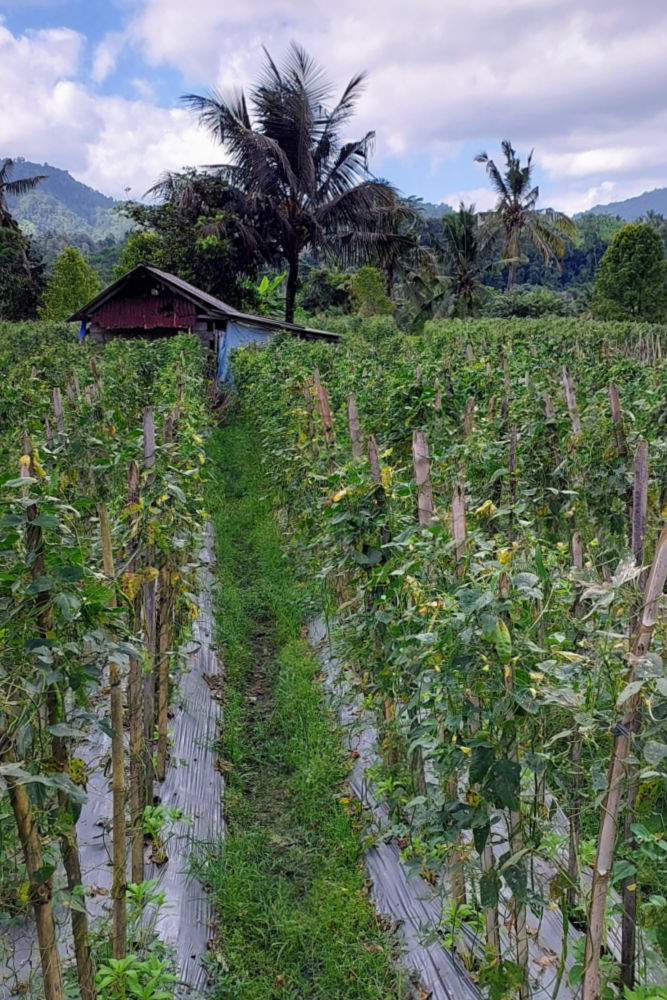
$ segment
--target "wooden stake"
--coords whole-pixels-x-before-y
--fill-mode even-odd
[[[48,417],[44,417],[44,429],[47,446],[51,451],[54,446],[54,437],[52,428]]]
[[[463,575],[465,568],[466,544],[466,521],[465,496],[461,483],[457,482],[454,489],[452,500],[452,531],[455,544],[456,573],[459,580]]]
[[[376,441],[372,433],[368,438],[367,444],[369,461],[371,472],[371,477],[376,486],[383,486],[382,479],[378,448]]]
[[[61,393],[59,387],[54,387],[52,395],[54,413],[57,431],[59,436],[60,443],[63,443],[65,436],[65,428],[64,417]]]
[[[641,700],[641,690],[628,697],[624,704],[624,719],[614,728],[615,738],[608,776],[607,790],[602,808],[596,859],[593,872],[585,950],[582,1000],[599,1000],[601,988],[599,970],[600,959],[604,939],[606,898],[613,865],[617,831],[626,762],[638,732],[638,711]],[[628,685],[636,680],[635,667],[649,650],[658,615],[658,608],[667,579],[667,524],[662,529],[644,591],[643,606],[632,646],[632,664],[627,679]]]
[[[52,906],[53,881],[51,877],[44,879],[44,863],[40,833],[25,786],[8,775],[5,779],[10,803],[22,848],[29,882],[30,898],[33,905],[42,972],[45,1000],[64,1000],[64,987],[56,939],[56,932]],[[0,759],[5,763],[17,763],[15,754],[11,751],[5,751]]]
[[[469,437],[472,434],[475,408],[475,397],[469,396],[466,401],[463,426],[463,433],[465,438]]]
[[[143,584],[143,603],[145,634],[145,643],[148,660],[148,667],[143,676],[144,748],[144,758],[146,789],[145,799],[146,805],[152,805],[154,772],[153,763],[153,751],[155,720],[157,630],[156,588],[157,572],[154,567],[155,557],[155,549],[153,545],[148,545],[146,551],[145,563],[150,575]],[[144,487],[149,489],[153,486],[155,479],[156,445],[154,413],[151,407],[145,407],[143,415],[143,469]]]
[[[436,413],[440,413],[442,410],[442,393],[440,380],[436,377],[434,381],[434,397],[433,406]]]
[[[159,597],[158,628],[157,694],[157,726],[158,730],[156,772],[157,781],[164,780],[166,773],[168,746],[169,664],[169,651],[171,643],[173,612],[173,589],[170,578],[171,574],[170,567],[166,563],[161,566],[160,571],[158,591]]]
[[[624,458],[627,454],[627,448],[623,429],[622,414],[617,387],[612,380],[608,385],[608,390],[612,419],[616,441],[618,456]]]
[[[110,716],[112,731],[112,859],[113,871],[111,895],[112,899],[112,954],[115,959],[125,958],[127,947],[126,912],[126,846],[124,748],[123,741],[123,703],[120,667],[117,662],[109,662]],[[109,607],[116,607],[115,574],[111,535],[107,510],[103,503],[98,503],[97,507],[100,529],[103,571],[110,586]]]
[[[363,455],[363,447],[361,437],[361,428],[354,394],[349,394],[347,400],[347,410],[349,431],[352,447],[352,453],[355,460],[360,459]]]
[[[319,369],[315,368],[313,375],[313,381],[316,391],[317,408],[323,424],[326,443],[330,450],[333,448],[335,442],[332,415],[327,390],[321,381]]]
[[[646,522],[648,486],[648,443],[643,438],[639,443],[635,452],[633,485],[631,547],[637,568],[643,565]],[[621,976],[623,984],[630,990],[635,986],[637,894],[634,875],[623,879],[621,885],[622,907],[621,936]],[[634,809],[639,788],[638,765],[632,761],[627,764],[626,773],[628,786],[623,823],[623,842],[630,851],[636,847],[636,839],[631,828],[635,820]],[[631,636],[636,632],[640,607],[635,601],[631,611]],[[639,730],[641,723],[640,707],[638,706],[635,719],[635,731]],[[647,574],[643,572],[638,580],[639,587],[643,590]]]
[[[580,435],[582,430],[576,399],[574,386],[572,378],[566,365],[562,365],[562,378],[568,409],[572,425],[573,434],[576,436]]]
[[[130,831],[131,877],[133,882],[138,883],[144,881],[143,824],[143,810],[145,802],[145,778],[143,736],[143,702],[141,661],[131,657],[129,662],[128,693],[130,782]],[[136,462],[131,461],[128,472],[128,500],[130,531],[129,557],[127,570],[131,588],[132,628],[136,632],[141,618],[141,587],[136,582],[138,563],[137,511],[139,502],[139,471]]]
[[[424,431],[420,429],[416,429],[413,434],[412,448],[415,478],[417,486],[418,506],[418,518],[420,526],[425,527],[432,525],[433,513],[433,503],[430,473],[430,460],[427,442]]]
[[[515,504],[517,488],[517,428],[516,423],[512,423],[510,431],[508,463],[508,498],[510,508]],[[512,544],[515,535],[514,526],[515,517],[513,509],[510,509],[509,519],[508,539]]]

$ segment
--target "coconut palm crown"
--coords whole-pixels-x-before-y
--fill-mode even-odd
[[[242,190],[254,205],[258,224],[263,229],[267,256],[271,247],[287,264],[285,319],[293,320],[300,254],[306,247],[326,255],[334,254],[348,262],[364,260],[365,255],[380,254],[382,242],[392,238],[373,225],[379,211],[393,208],[398,203],[394,187],[370,174],[368,159],[375,137],[370,130],[362,138],[344,141],[341,135],[353,113],[364,82],[363,73],[353,76],[337,102],[331,107],[332,89],[321,68],[299,46],[292,44],[283,65],[279,67],[265,49],[266,62],[259,80],[247,97],[242,91],[227,95],[215,91],[206,96],[188,94],[181,100],[199,115],[200,122],[224,147],[230,163],[218,168],[232,184]]]
[[[39,175],[27,178],[11,179],[14,168],[14,160],[7,158],[0,169],[0,228],[10,228],[18,231],[18,224],[11,214],[6,199],[7,195],[19,196],[33,189],[37,184],[46,179],[46,175]]]
[[[495,208],[484,215],[484,225],[490,234],[500,236],[503,244],[502,256],[508,263],[507,289],[512,288],[520,262],[521,243],[525,237],[542,256],[545,263],[554,263],[559,267],[559,259],[564,253],[563,236],[574,236],[575,228],[573,223],[565,214],[549,209],[540,211],[535,208],[539,195],[539,187],[532,184],[532,150],[523,166],[510,141],[505,139],[501,144],[505,160],[504,172],[500,170],[485,151],[477,155],[475,161],[484,164],[492,185],[498,197]]]

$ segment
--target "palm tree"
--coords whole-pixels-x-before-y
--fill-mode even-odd
[[[490,236],[487,230],[481,226],[473,204],[466,207],[461,201],[458,211],[443,216],[443,234],[445,242],[444,248],[449,267],[451,282],[451,289],[464,317],[469,317],[473,315],[476,294],[484,275],[491,267],[489,252]]]
[[[266,61],[260,80],[247,98],[242,91],[227,96],[215,91],[206,96],[184,95],[183,102],[199,114],[200,121],[225,148],[231,161],[228,165],[217,168],[229,183],[242,190],[254,206],[267,257],[281,257],[287,264],[285,320],[293,320],[301,252],[307,247],[327,255],[339,255],[346,263],[359,262],[391,238],[377,231],[373,221],[379,210],[395,207],[398,195],[389,184],[372,176],[367,165],[375,133],[367,132],[362,138],[343,142],[340,133],[352,115],[363,84],[363,73],[352,77],[338,102],[330,109],[331,87],[323,72],[302,49],[293,43],[281,69],[265,49]]]
[[[0,228],[6,228],[18,230],[18,224],[11,214],[6,199],[7,195],[19,196],[35,188],[37,184],[46,179],[46,175],[39,175],[31,177],[11,180],[14,168],[14,160],[7,158],[0,169]]]
[[[564,252],[563,236],[574,236],[575,224],[564,214],[550,209],[538,212],[535,207],[539,194],[539,187],[532,185],[532,150],[524,167],[508,139],[501,143],[505,161],[504,174],[485,152],[478,154],[474,160],[484,164],[499,199],[494,210],[485,214],[485,227],[490,235],[500,235],[503,242],[502,257],[509,262],[507,288],[511,290],[520,262],[520,251],[522,239],[526,236],[543,258],[545,263],[553,262],[557,265]]]

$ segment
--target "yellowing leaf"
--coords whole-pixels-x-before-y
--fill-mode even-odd
[[[496,505],[489,499],[483,502],[475,511],[475,513],[486,517],[490,517],[497,509]]]

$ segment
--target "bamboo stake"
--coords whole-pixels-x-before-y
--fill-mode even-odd
[[[48,417],[44,417],[44,428],[46,441],[48,449],[52,450],[54,446],[54,437],[52,427]]]
[[[469,365],[474,362],[474,352],[472,344],[469,341],[466,345],[465,353],[466,361]]]
[[[466,521],[465,498],[463,488],[460,482],[457,482],[454,489],[452,500],[452,529],[455,546],[456,573],[459,580],[463,575],[465,568],[466,544]]]
[[[128,689],[130,786],[130,833],[131,877],[133,882],[138,883],[144,881],[143,816],[145,785],[144,772],[142,681],[141,662],[131,656],[129,664]],[[138,565],[137,511],[139,500],[139,469],[134,459],[130,464],[128,472],[128,501],[130,528],[128,575],[130,583],[131,618],[133,631],[137,629],[141,616],[141,587],[135,581]]]
[[[631,549],[635,560],[635,564],[638,568],[643,565],[648,495],[648,442],[643,438],[638,444],[634,458],[633,492],[632,497]],[[644,585],[646,577],[644,572],[640,578],[640,588]],[[637,621],[633,621],[632,635],[634,633]]]
[[[433,503],[430,473],[430,458],[424,430],[416,429],[413,434],[412,448],[415,478],[417,486],[418,519],[420,527],[430,527],[433,519]],[[413,755],[413,770],[416,775],[419,794],[426,796],[427,792],[425,772],[421,747],[417,746]]]
[[[316,368],[313,373],[313,381],[316,391],[317,408],[323,424],[325,436],[325,440],[328,447],[332,449],[335,442],[333,423],[328,394],[326,389],[321,381],[319,369]]]
[[[625,767],[637,730],[637,715],[642,692],[638,691],[628,697],[624,704],[624,719],[615,728],[614,746],[609,769],[607,790],[602,808],[596,859],[594,866],[586,938],[582,1000],[599,1000],[601,990],[599,967],[604,936],[606,899],[612,870]],[[636,680],[635,666],[649,650],[658,614],[658,607],[667,579],[667,525],[664,525],[659,539],[644,591],[643,606],[632,646],[631,666],[627,680],[630,684]]]
[[[125,958],[127,947],[126,912],[126,843],[124,749],[123,738],[123,704],[120,667],[117,662],[109,662],[110,719],[113,732],[112,739],[112,827],[113,873],[111,894],[112,900],[112,954],[115,959]],[[110,528],[106,505],[98,502],[97,507],[100,529],[103,571],[110,585],[109,607],[116,607],[115,582],[115,571]]]
[[[54,387],[52,395],[55,420],[60,443],[63,443],[65,436],[65,426],[61,392],[58,387]]]
[[[576,436],[580,435],[582,430],[581,425],[573,381],[567,366],[563,364],[562,369],[562,379],[569,413],[572,425],[573,434]]]
[[[442,410],[442,391],[441,386],[440,379],[436,377],[434,381],[434,397],[433,406],[436,413],[440,413]]]
[[[412,448],[415,478],[417,486],[418,502],[418,518],[420,527],[427,527],[431,525],[433,517],[433,501],[430,474],[430,461],[427,441],[423,430],[416,429],[413,434]]]
[[[570,765],[571,787],[569,814],[569,823],[568,874],[570,884],[566,891],[567,906],[571,909],[576,905],[578,897],[579,875],[579,848],[581,833],[580,817],[581,803],[579,788],[580,781],[581,739],[579,731],[575,727],[570,744]],[[579,571],[583,570],[583,540],[580,532],[574,531],[571,540],[571,555],[573,569]],[[581,619],[584,610],[577,597],[574,604],[573,613],[575,619]]]
[[[169,664],[169,650],[171,643],[171,637],[173,610],[173,590],[170,579],[171,571],[166,563],[161,566],[158,586],[159,600],[158,627],[157,690],[157,723],[158,733],[157,746],[156,777],[158,781],[165,780],[168,746]]]
[[[523,979],[518,991],[519,1000],[527,1000],[529,993],[528,969],[529,955],[527,924],[527,911],[525,903],[513,895],[510,906],[513,917],[516,937],[516,957],[517,963],[523,971]],[[520,801],[518,808],[509,810],[508,825],[508,842],[510,851],[513,856],[520,855],[524,847]],[[505,689],[510,694],[514,687],[514,661],[510,660],[505,666]],[[510,592],[509,578],[502,572],[499,581],[499,595],[502,600],[508,600]],[[513,735],[507,753],[508,759],[518,764],[519,758],[517,743]],[[504,612],[503,618],[507,617]]]
[[[33,905],[42,972],[45,1000],[64,1000],[64,987],[57,947],[55,923],[53,918],[52,899],[53,885],[52,878],[43,879],[44,862],[39,828],[34,816],[25,785],[20,784],[10,776],[6,776],[8,795],[22,848],[30,887],[30,898]],[[16,755],[11,751],[7,751],[1,756],[4,763],[16,763]]]
[[[465,438],[470,437],[471,433],[472,435],[475,407],[475,397],[469,396],[466,401],[463,426],[463,433]]]
[[[352,447],[353,458],[358,461],[363,455],[363,447],[361,437],[361,428],[354,394],[349,394],[347,398],[347,410],[349,430]]]
[[[513,544],[515,537],[515,522],[514,505],[516,501],[517,485],[517,448],[518,444],[516,423],[512,423],[510,430],[508,461],[508,501],[510,509],[509,515],[508,538],[509,542]]]
[[[631,540],[631,547],[637,568],[643,565],[648,491],[648,443],[642,439],[636,449],[634,463]],[[623,984],[630,990],[635,985],[637,892],[634,884],[636,880],[633,875],[622,879],[621,892],[623,905],[621,927],[621,976]],[[637,764],[631,762],[627,766],[628,787],[623,824],[623,841],[630,850],[636,846],[636,839],[631,828],[635,818],[634,811],[639,785]],[[631,615],[631,635],[636,631],[639,608],[635,603]],[[634,730],[638,730],[641,723],[639,707],[636,714]],[[643,590],[646,574],[642,573],[639,579],[639,585]]]
[[[71,908],[71,921],[78,982],[82,1000],[95,1000],[94,978],[88,939],[88,927],[87,914],[84,908]],[[75,821],[71,818],[70,803],[64,792],[58,790],[57,797],[59,810],[63,818],[63,830],[60,836],[61,853],[66,874],[68,891],[72,892],[83,886]],[[36,504],[30,504],[26,510],[27,525],[26,538],[26,547],[28,551],[31,577],[36,580],[46,575],[46,566],[42,529],[37,521],[38,509]],[[48,594],[40,592],[35,599],[37,614],[37,630],[42,637],[46,637],[52,629],[52,610]],[[53,726],[64,721],[61,705],[62,697],[56,685],[51,685],[47,693],[46,705],[48,725]],[[53,757],[57,770],[61,773],[67,773],[69,757],[66,739],[53,735],[51,740]],[[23,445],[24,457],[29,462],[22,461],[21,468],[34,477],[33,448],[30,436],[24,435]]]
[[[368,438],[367,446],[372,480],[376,486],[383,486],[380,465],[378,447],[374,437],[371,433]]]
[[[302,389],[306,405],[306,412],[308,428],[308,436],[314,453],[316,450],[316,430],[314,418],[313,387],[312,382],[305,378],[302,384]]]
[[[608,385],[608,391],[613,425],[617,448],[618,456],[624,458],[627,454],[627,448],[623,429],[622,414],[617,387],[612,380]]]
[[[156,618],[156,581],[158,573],[154,566],[155,556],[155,546],[149,545],[146,550],[145,560],[148,577],[143,584],[143,606],[145,633],[145,643],[148,660],[148,667],[143,676],[144,746],[145,780],[146,784],[145,801],[150,806],[153,802],[153,786],[154,774],[152,749],[154,740],[155,716],[157,633]],[[145,407],[143,414],[143,480],[145,488],[150,489],[155,480],[156,442],[154,413],[151,407]]]

